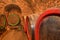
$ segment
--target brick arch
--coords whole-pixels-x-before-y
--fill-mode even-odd
[[[5,7],[10,4],[14,4],[19,6],[22,12],[22,14],[24,17],[27,13],[27,15],[34,13],[33,12],[29,6],[29,4],[24,0],[17,0],[16,2],[12,2],[12,0],[6,1],[8,0],[5,1],[6,3],[3,8],[3,9],[6,14]]]
[[[5,11],[10,12],[12,10],[16,10],[21,13],[22,12],[20,7],[18,5],[14,4],[9,4],[5,6]]]
[[[39,34],[39,28],[41,28],[41,26],[40,26],[42,21],[45,17],[45,16],[54,14],[52,15],[60,15],[60,9],[58,8],[53,8],[48,10],[47,10],[40,15],[36,22],[35,29],[35,40],[39,40],[40,39]]]

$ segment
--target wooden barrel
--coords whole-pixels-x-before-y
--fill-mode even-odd
[[[6,16],[2,14],[0,16],[0,34],[2,34],[6,29],[5,30],[6,22]]]
[[[39,32],[40,38],[40,40],[60,40],[59,36],[60,38],[60,17],[58,16],[53,16],[55,15],[51,16],[53,15],[49,16],[48,16],[42,20],[42,22],[40,26],[41,27]]]
[[[15,25],[19,24],[20,20],[21,21],[18,15],[14,14],[10,14],[8,17],[8,24],[12,26],[17,26]]]
[[[5,26],[6,22],[6,16],[2,14],[0,16],[0,26]]]
[[[24,30],[23,28],[22,25],[19,24],[20,20],[17,15],[15,15],[15,14],[13,15],[13,14],[9,15],[8,19],[9,25],[12,25],[8,27],[11,27],[12,29],[8,30],[6,32],[2,34],[2,36],[0,38],[1,38],[1,40],[28,40],[28,36],[27,36],[27,33]],[[18,28],[17,29],[14,29],[16,27],[16,24]],[[13,23],[12,21],[14,21]],[[11,16],[11,17],[10,16]],[[17,18],[16,17],[17,17]],[[11,21],[10,21],[11,20]],[[19,25],[18,24],[19,24]]]
[[[52,8],[52,9],[49,9],[45,11],[44,13],[43,13],[39,16],[39,18],[37,19],[36,25],[35,25],[35,40],[60,40],[59,36],[58,35],[59,35],[59,32],[56,30],[58,27],[55,28],[54,26],[53,29],[51,29],[52,27],[49,26],[49,24],[48,27],[46,26],[46,27],[44,25],[42,25],[44,22],[42,23],[43,19],[46,18],[47,19],[46,17],[50,16],[55,15],[55,16],[60,16],[60,9],[59,8],[55,8],[56,9]],[[55,31],[56,30],[57,33],[54,33],[53,30]],[[58,19],[60,18],[58,17]],[[48,21],[49,23],[51,23]],[[55,23],[54,25],[56,25]],[[44,26],[43,28],[42,26]],[[54,30],[54,28],[56,29]],[[58,34],[57,36],[56,34]],[[53,36],[55,36],[55,38]],[[48,33],[48,32],[50,32]],[[53,35],[53,34],[55,34]],[[49,35],[47,36],[47,35]],[[56,17],[55,17],[56,18]],[[57,20],[58,21],[58,20]],[[48,24],[48,23],[47,24]],[[48,30],[47,29],[48,29]],[[49,31],[48,31],[49,30]],[[47,32],[48,31],[48,32]],[[56,38],[56,39],[55,39]]]

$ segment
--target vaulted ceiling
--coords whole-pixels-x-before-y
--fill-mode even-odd
[[[27,15],[34,14],[38,13],[36,14],[40,14],[46,10],[46,9],[54,7],[56,8],[56,7],[60,8],[60,1],[58,0],[0,0],[0,13],[4,13],[5,11],[5,7],[11,4],[18,5],[16,6],[20,7],[22,15]]]

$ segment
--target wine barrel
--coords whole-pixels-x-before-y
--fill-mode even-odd
[[[20,20],[21,21],[18,15],[14,14],[10,14],[8,17],[8,24],[11,26],[17,26],[15,25],[19,24]]]
[[[45,25],[43,25],[45,22],[43,22],[43,20],[45,18],[48,19],[48,18],[45,17],[48,17],[48,16],[60,16],[60,9],[59,8],[52,8],[45,11],[44,13],[43,13],[39,16],[39,18],[37,19],[36,25],[35,25],[35,40],[60,40],[60,39],[58,35],[60,34],[60,32],[58,32],[58,30],[56,30],[58,28],[59,29],[59,27],[54,27],[57,26],[57,24],[54,24],[54,26],[53,27],[51,27],[53,24],[52,24],[54,22],[53,19],[55,20],[57,19],[58,22],[59,17],[57,17],[57,18],[55,17],[56,19],[52,18],[52,21],[50,22],[48,21],[48,22],[46,22],[47,24],[46,26]],[[48,22],[51,23],[51,25],[50,24],[48,24]],[[51,20],[50,18],[49,19]],[[48,25],[48,27],[47,26]],[[54,37],[54,36],[56,36]],[[58,18],[58,19],[57,19]],[[45,20],[44,20],[45,21]],[[46,20],[47,21],[47,20]],[[51,23],[52,22],[52,23]],[[58,23],[59,24],[59,23]],[[59,25],[58,25],[59,26]],[[48,36],[47,35],[48,35]],[[56,38],[56,39],[55,39]]]
[[[0,35],[5,31],[7,30],[5,28],[6,24],[6,16],[2,14],[0,16]]]
[[[39,31],[40,39],[41,40],[60,40],[59,36],[60,38],[60,17],[58,16],[52,15],[54,16],[49,16],[43,19],[41,24],[40,33]]]

